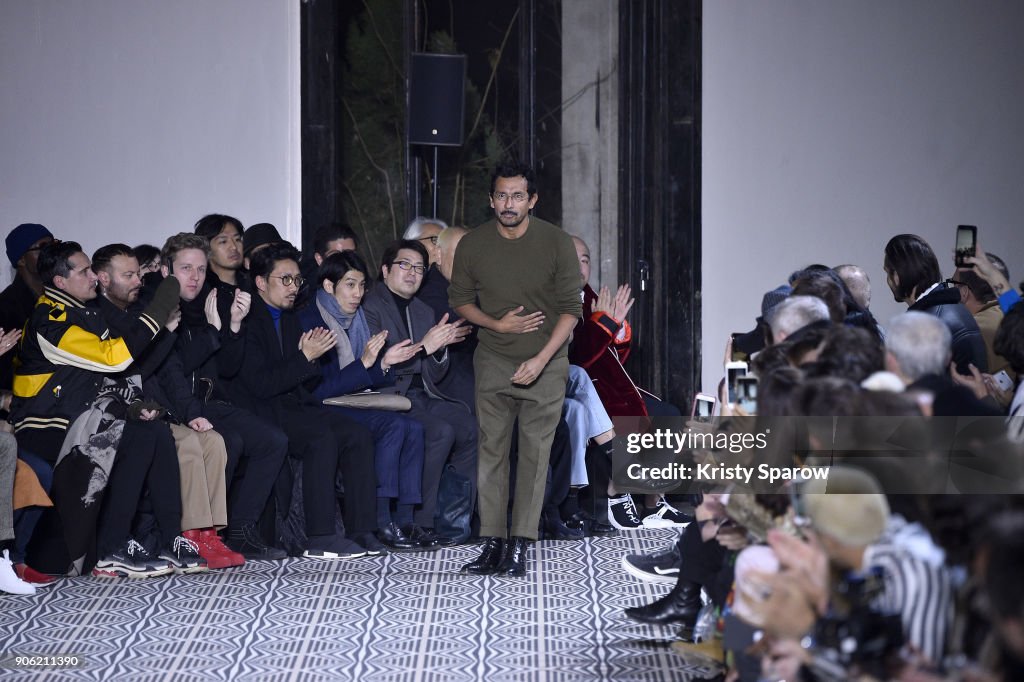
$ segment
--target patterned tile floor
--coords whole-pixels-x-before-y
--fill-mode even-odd
[[[480,551],[472,545],[425,554],[405,554],[340,562],[292,559],[282,562],[252,562],[243,567],[203,574],[136,581],[90,578],[66,579],[32,597],[0,596],[0,660],[16,655],[78,655],[83,666],[48,670],[0,667],[0,679],[176,681],[183,680],[330,680],[379,681],[686,680],[703,678],[699,668],[690,667],[668,647],[675,631],[634,624],[621,615],[624,607],[652,600],[667,591],[665,586],[643,583],[625,574],[618,565],[623,553],[661,548],[676,537],[673,530],[647,530],[576,542],[541,542],[531,550],[531,572],[526,580],[460,576],[456,571]]]

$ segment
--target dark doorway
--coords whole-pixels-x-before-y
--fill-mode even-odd
[[[622,278],[628,277],[638,297],[631,314],[635,342],[626,368],[638,383],[686,411],[700,380],[701,315],[700,142],[701,4],[699,0],[631,0],[620,3],[620,220],[619,265]]]

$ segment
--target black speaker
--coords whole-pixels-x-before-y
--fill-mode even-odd
[[[460,146],[463,142],[464,114],[464,88],[466,69],[466,55],[412,53],[410,65],[410,94],[408,114],[408,144],[447,146]]]

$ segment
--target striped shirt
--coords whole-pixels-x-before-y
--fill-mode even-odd
[[[884,589],[872,606],[886,612],[900,614],[906,641],[932,661],[940,661],[943,655],[952,612],[953,594],[950,576],[946,567],[939,563],[927,560],[904,546],[895,544],[891,537],[883,537],[880,542],[867,548],[864,559],[864,567],[880,567],[884,572]]]

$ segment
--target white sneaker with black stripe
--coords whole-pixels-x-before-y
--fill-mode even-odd
[[[620,495],[608,498],[608,520],[611,525],[620,530],[634,530],[643,526],[643,523],[631,494],[626,493]]]

